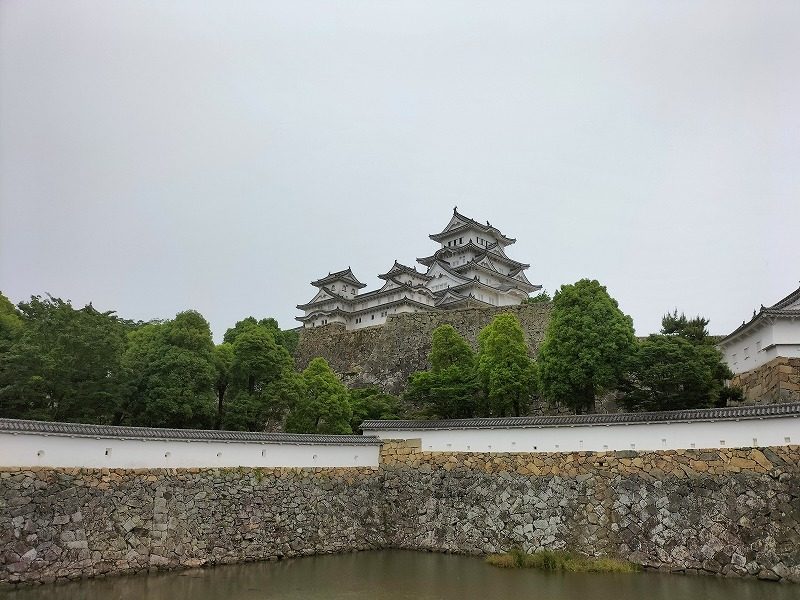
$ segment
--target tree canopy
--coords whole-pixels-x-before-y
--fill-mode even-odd
[[[707,328],[709,320],[699,315],[690,319],[682,312],[679,316],[676,308],[672,313],[665,314],[662,318],[662,326],[661,333],[665,335],[670,335],[679,336],[688,340],[694,343],[707,343],[709,339]]]
[[[298,396],[295,406],[291,408],[286,421],[286,431],[301,433],[338,434],[347,434],[352,432],[351,425],[352,411],[349,401],[348,389],[339,380],[333,372],[325,359],[318,357],[311,360],[308,367],[300,374],[304,393]]]
[[[728,398],[737,398],[737,391],[725,387],[725,381],[733,375],[707,332],[708,319],[698,316],[690,319],[676,310],[663,316],[661,334],[651,336],[639,343],[626,364],[626,376],[622,389],[625,393],[621,403],[629,410],[670,410],[724,406]]]
[[[470,346],[450,324],[442,324],[433,331],[431,348],[428,358],[431,365],[431,370],[414,373],[410,378],[406,396],[412,402],[424,407],[426,415],[436,418],[468,418],[475,415],[478,389],[475,373],[475,354]]]
[[[529,304],[548,303],[552,301],[550,294],[545,290],[541,290],[537,295],[531,296],[524,300],[524,304]]]
[[[548,401],[569,407],[578,413],[594,411],[597,394],[617,388],[622,379],[625,362],[635,349],[635,340],[632,320],[620,310],[617,301],[610,297],[605,287],[595,280],[582,279],[574,284],[562,286],[554,296],[551,317],[538,357],[540,391]]]
[[[114,422],[122,382],[120,358],[125,341],[125,327],[112,312],[101,313],[90,306],[75,310],[69,302],[58,298],[34,296],[29,302],[20,303],[18,312],[6,302],[0,303],[0,343],[2,347],[2,365],[0,369],[0,414],[8,417],[107,423]]]
[[[214,347],[208,322],[196,311],[180,312],[172,321],[148,324],[131,332],[128,337],[128,346],[122,359],[128,378],[128,394],[122,417],[123,422],[138,426],[210,428],[215,420],[214,388],[217,378]]]
[[[223,422],[226,429],[263,430],[266,422],[278,409],[272,398],[272,386],[289,372],[293,370],[293,361],[288,351],[276,342],[275,336],[276,328],[262,321],[247,326],[234,335],[226,334],[226,338],[232,340],[232,360],[230,370],[229,387],[231,400],[228,406],[224,408]]]
[[[490,324],[481,331],[478,337],[479,347],[477,363],[477,374],[483,389],[485,400],[481,416],[519,416],[526,413],[529,401],[534,390],[535,378],[534,364],[529,356],[523,330],[516,316],[510,313],[502,313],[494,318]]]
[[[396,419],[401,417],[402,411],[399,399],[376,388],[359,388],[349,390],[349,400],[352,413],[350,425],[353,432],[357,433],[363,421],[369,419]]]

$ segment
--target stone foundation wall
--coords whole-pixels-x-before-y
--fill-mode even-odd
[[[731,381],[731,385],[741,387],[744,394],[744,404],[764,404],[800,401],[800,358],[779,357],[761,366],[746,372],[735,375]]]
[[[592,555],[614,555],[661,570],[800,581],[800,446],[747,449],[590,453],[422,453],[418,440],[385,443],[379,469],[192,469],[176,470],[0,469],[0,582],[48,582],[61,579],[269,559],[311,554],[391,547],[477,554],[500,552],[517,545],[527,550],[566,548]]]
[[[385,547],[382,501],[382,473],[375,469],[260,469],[170,470],[8,469],[0,471],[0,582],[40,582],[142,571],[270,559],[303,555]]]
[[[396,547],[476,554],[503,552],[516,545],[528,551],[564,548],[594,556],[611,555],[660,570],[800,581],[800,446],[753,449],[689,450],[650,452],[503,454],[420,452],[418,442],[388,442],[383,449],[388,543]]]
[[[454,311],[409,313],[390,315],[385,325],[349,331],[339,324],[301,330],[295,361],[299,369],[305,368],[312,358],[320,356],[326,359],[334,370],[349,387],[376,386],[386,392],[397,394],[403,391],[411,374],[430,367],[427,358],[430,348],[432,331],[441,324],[450,324],[477,349],[477,335],[498,313],[511,312],[519,318],[532,356],[537,352],[550,319],[551,303],[540,303],[499,308],[491,307],[476,307]]]

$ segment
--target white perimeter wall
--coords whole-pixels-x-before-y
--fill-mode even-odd
[[[1,432],[0,437],[0,467],[47,466],[56,467],[119,468],[250,467],[377,467],[379,460],[379,445],[326,445],[240,442],[157,440],[139,440],[112,438],[95,438],[32,434],[16,434]]]
[[[614,425],[572,426],[534,428],[447,430],[364,430],[364,435],[374,435],[382,439],[421,439],[422,451],[515,452],[566,452],[583,450],[598,451],[627,450],[651,450],[730,447],[777,446],[800,443],[800,419],[795,417],[735,421]]]

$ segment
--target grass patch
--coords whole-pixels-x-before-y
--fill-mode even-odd
[[[486,560],[491,565],[503,568],[536,568],[549,571],[610,573],[631,573],[641,570],[639,566],[631,562],[609,557],[593,558],[565,551],[559,551],[543,550],[530,554],[513,547],[508,553],[489,555]]]

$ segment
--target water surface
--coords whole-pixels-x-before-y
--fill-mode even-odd
[[[338,555],[328,555],[269,562],[224,566],[207,569],[109,578],[0,591],[1,600],[303,600],[439,600],[507,598],[517,600],[797,600],[800,596],[800,585],[700,576],[669,575],[652,573],[618,574],[560,574],[529,570],[505,570],[488,565],[481,558],[396,550],[388,550]]]

